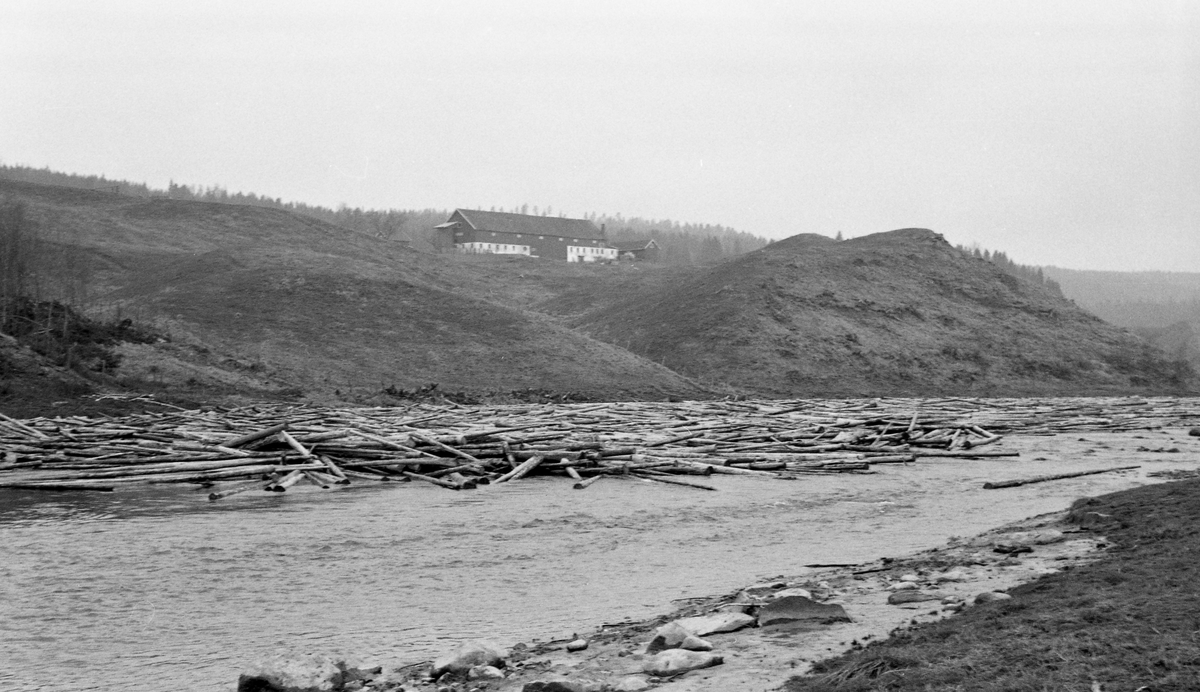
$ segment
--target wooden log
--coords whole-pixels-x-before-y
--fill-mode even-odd
[[[415,433],[410,433],[411,437],[416,440],[428,445],[434,446],[473,463],[482,464],[482,461],[474,456],[460,450],[437,440],[433,438]]]
[[[10,417],[0,412],[0,420],[2,420],[18,430],[25,433],[29,436],[42,439],[48,439],[50,436],[17,420]]]
[[[278,437],[290,447],[301,455],[302,458],[311,458],[313,455],[311,451],[302,446],[298,441],[285,430],[278,433]]]
[[[392,480],[388,477],[380,474],[368,473],[362,471],[347,469],[343,469],[343,473],[347,476],[348,479],[357,479],[377,481],[387,481]]]
[[[250,443],[255,442],[287,430],[289,424],[285,422],[259,431],[240,436],[231,438],[223,442],[221,446],[232,448],[237,448]]]
[[[598,474],[584,480],[579,481],[573,485],[573,489],[580,490],[585,489],[597,482],[605,474]]]
[[[59,483],[45,482],[41,483],[35,482],[14,482],[12,483],[0,483],[0,489],[27,490],[52,491],[86,491],[113,492],[115,487],[88,483],[71,483],[67,482]]]
[[[309,471],[303,471],[304,476],[315,485],[324,489],[327,489],[336,482],[337,479],[327,474],[324,474],[318,471],[311,470]]]
[[[762,471],[696,461],[684,460],[679,461],[685,464],[704,469],[710,469],[713,474],[736,475],[747,475],[776,478],[780,476],[778,474],[770,471]]]
[[[868,464],[908,463],[916,461],[916,456],[912,454],[901,454],[899,455],[886,455],[865,457],[864,461]]]
[[[348,478],[336,464],[327,456],[319,456],[318,460],[322,462],[337,479],[339,484],[347,484],[350,482]]]
[[[268,480],[264,481],[260,479],[238,485],[221,492],[214,492],[209,494],[208,498],[211,502],[254,489],[259,489],[266,490],[278,480],[278,476],[273,476]]]
[[[927,449],[918,448],[910,451],[914,456],[923,457],[974,458],[990,458],[1019,457],[1021,453],[1014,451],[1010,452],[992,451],[975,452],[968,450],[958,450],[954,451]]]
[[[416,473],[409,471],[404,471],[403,475],[411,479],[424,481],[442,487],[453,490],[460,490],[460,486],[453,482]]]
[[[647,470],[641,472],[633,473],[634,476],[656,482],[682,486],[698,489],[713,491],[718,490],[715,487],[697,483],[683,481],[673,478],[657,475],[652,475],[652,471]]]
[[[284,492],[290,487],[300,481],[304,476],[304,470],[297,470],[290,473],[281,479],[276,483],[267,488],[273,492]]]
[[[534,456],[519,465],[514,469],[496,479],[493,483],[499,483],[518,480],[526,475],[543,461],[544,457],[540,456]]]
[[[566,466],[565,470],[568,476],[577,481],[582,481],[583,477],[579,473],[574,466]]]
[[[1140,464],[1139,465],[1125,466],[1069,473],[1042,476],[996,482],[989,482],[984,484],[984,489],[996,489],[1020,486],[1044,482],[1071,478],[1140,468]]]

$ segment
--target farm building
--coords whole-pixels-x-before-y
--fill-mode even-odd
[[[512,213],[456,209],[446,223],[436,226],[436,244],[440,247],[464,253],[481,254],[514,254],[576,262],[588,262],[616,260],[619,252],[606,242],[605,231],[588,220],[518,214]]]
[[[654,262],[659,260],[660,247],[654,239],[647,240],[629,241],[618,243],[617,246],[619,257],[623,259],[628,258],[639,261],[647,261]]]

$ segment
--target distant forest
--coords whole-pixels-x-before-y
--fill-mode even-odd
[[[449,217],[451,210],[429,209],[365,209],[343,205],[335,209],[241,192],[231,193],[218,186],[207,187],[182,185],[171,181],[166,189],[152,188],[145,184],[107,178],[103,176],[70,174],[32,167],[0,165],[0,177],[28,182],[105,191],[132,196],[194,200],[219,203],[277,208],[312,217],[354,231],[379,237],[410,242],[415,249],[434,251],[433,229]],[[766,246],[770,240],[720,225],[686,223],[591,213],[583,216],[599,225],[604,223],[611,243],[618,244],[655,239],[661,248],[660,262],[688,265],[721,261]],[[551,206],[543,208],[524,204],[519,207],[490,210],[547,216],[555,215]]]

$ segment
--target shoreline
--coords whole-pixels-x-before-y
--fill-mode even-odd
[[[673,692],[701,692],[720,689],[745,691],[778,690],[793,676],[809,673],[818,662],[834,658],[914,627],[948,618],[972,606],[978,594],[1003,592],[1050,574],[1067,571],[1103,558],[1108,543],[1101,534],[1068,521],[1069,508],[1012,522],[966,538],[954,538],[940,546],[902,556],[853,565],[822,568],[800,577],[780,577],[718,595],[691,598],[670,612],[642,620],[607,624],[576,636],[588,644],[582,651],[568,651],[569,639],[515,643],[507,649],[502,679],[474,678],[450,673],[439,679],[430,678],[430,660],[366,673],[363,680],[336,689],[388,692],[498,692],[537,691],[602,692],[607,689],[628,692],[661,688]],[[806,594],[817,604],[842,606],[850,621],[795,620],[702,635],[722,663],[674,676],[654,676],[643,673],[647,647],[659,628],[681,619],[744,610],[754,614],[777,597]],[[900,591],[922,594],[929,599],[898,604],[889,603],[889,597]],[[915,577],[916,588],[893,588]],[[995,552],[997,547],[1016,552]]]

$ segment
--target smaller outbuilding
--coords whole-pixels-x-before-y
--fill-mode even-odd
[[[618,255],[622,259],[628,259],[636,261],[644,261],[655,262],[659,260],[661,250],[659,245],[653,238],[648,240],[628,241],[617,244]]]

